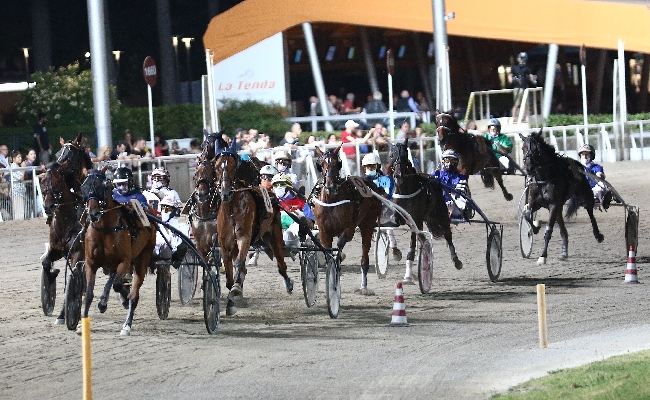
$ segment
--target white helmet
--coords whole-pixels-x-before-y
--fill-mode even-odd
[[[362,160],[362,166],[370,165],[374,165],[381,164],[381,160],[377,154],[373,153],[369,153],[364,156]]]
[[[270,165],[266,165],[261,168],[259,174],[262,175],[271,175],[273,176],[279,173],[279,172],[274,166],[269,164]]]
[[[153,170],[151,174],[152,178],[155,176],[160,176],[166,178],[166,179],[169,183],[170,179],[170,174],[166,168],[162,167],[158,167]]]
[[[183,203],[178,200],[175,196],[171,195],[166,195],[168,196],[163,197],[159,204],[162,206],[165,205],[170,206],[176,208],[181,208],[183,207]]]
[[[293,184],[291,179],[288,175],[282,174],[276,174],[273,178],[272,180],[272,184],[274,187],[278,186],[293,187]]]
[[[442,159],[449,158],[458,160],[458,154],[454,151],[451,149],[447,149],[442,154]]]

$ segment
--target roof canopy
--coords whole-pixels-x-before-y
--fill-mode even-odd
[[[616,49],[619,37],[624,41],[626,50],[650,53],[650,7],[640,5],[577,0],[446,0],[446,12],[455,12],[455,18],[447,23],[448,34],[469,37],[578,46],[583,44],[591,48]],[[404,1],[386,0],[325,0],[315,1],[293,0],[246,0],[212,19],[203,38],[204,45],[214,53],[214,63],[219,62],[277,33],[305,22],[317,23],[322,22],[346,24],[433,33],[432,0],[408,0]]]

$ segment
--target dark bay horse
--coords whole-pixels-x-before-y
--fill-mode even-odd
[[[280,219],[280,209],[276,202],[269,211],[265,206],[264,193],[268,194],[265,188],[245,186],[237,177],[236,169],[241,161],[238,155],[232,149],[218,152],[215,161],[215,172],[218,179],[218,185],[221,201],[217,217],[217,225],[219,229],[218,241],[226,274],[226,286],[230,291],[229,300],[235,300],[243,295],[243,283],[247,272],[245,261],[251,245],[261,241],[271,250],[276,259],[279,273],[284,279],[287,292],[291,293],[293,289],[293,281],[287,276],[287,266],[284,260],[284,244]],[[233,303],[229,301],[226,311],[228,315],[233,315],[236,311]],[[267,198],[269,204],[272,198]]]
[[[545,242],[543,251],[537,263],[542,264],[546,263],[548,245],[555,223],[558,223],[563,243],[562,248],[561,259],[566,259],[568,255],[568,234],[562,214],[564,204],[568,199],[568,205],[565,217],[569,218],[576,214],[579,205],[584,205],[590,219],[594,236],[598,242],[602,242],[604,237],[600,232],[593,214],[594,200],[591,188],[583,173],[584,167],[576,160],[559,155],[555,152],[554,148],[546,143],[541,132],[525,137],[519,134],[523,141],[524,169],[530,180],[528,188],[528,201],[524,211],[524,216],[531,225],[536,233],[540,230],[534,227],[532,219],[533,213],[543,207],[549,209],[549,218],[544,237]]]
[[[340,173],[342,165],[339,159],[340,145],[336,149],[323,152],[320,148],[316,147],[317,161],[319,168],[322,172],[322,177],[311,192],[309,199],[318,226],[320,241],[325,248],[332,248],[333,236],[338,236],[337,247],[339,251],[339,257],[346,243],[352,240],[356,227],[359,227],[362,239],[361,276],[360,293],[365,294],[373,294],[367,288],[367,276],[369,265],[369,251],[372,244],[372,237],[382,211],[382,205],[380,200],[374,197],[363,197],[350,180],[341,178]],[[383,193],[371,181],[363,179],[366,186],[379,194]]]
[[[59,271],[58,269],[52,270],[52,263],[71,254],[70,264],[74,266],[79,261],[84,261],[84,249],[80,240],[75,243],[76,235],[81,231],[82,227],[80,220],[83,209],[83,199],[80,192],[72,193],[62,173],[66,166],[54,163],[47,169],[45,177],[42,182],[44,211],[48,217],[49,231],[49,248],[42,260],[42,266],[50,284],[54,283]],[[64,324],[64,306],[56,321],[57,324]],[[69,251],[74,242],[73,252]]]
[[[480,172],[485,187],[494,188],[494,179],[498,183],[506,200],[511,201],[514,196],[504,187],[500,163],[492,150],[492,146],[489,140],[481,136],[470,134],[462,130],[457,120],[453,115],[446,113],[441,113],[436,116],[437,135],[440,145],[443,149],[453,149],[459,156],[458,172],[467,176]]]
[[[131,206],[121,205],[112,198],[112,184],[106,179],[104,171],[91,171],[82,185],[82,191],[86,200],[87,226],[84,241],[86,259],[85,270],[87,286],[86,287],[83,317],[87,317],[90,305],[92,303],[96,272],[102,266],[111,272],[97,307],[101,313],[105,312],[111,286],[128,300],[128,308],[127,317],[120,334],[128,337],[131,330],[134,312],[138,304],[140,288],[146,275],[156,240],[156,229],[153,224],[145,225],[133,213]],[[126,293],[122,280],[123,276],[131,271],[133,265],[133,281],[130,293]]]
[[[442,187],[434,181],[430,180],[427,176],[418,174],[408,159],[408,138],[402,143],[390,145],[389,162],[389,168],[395,181],[396,189],[393,198],[394,202],[405,209],[411,216],[419,229],[422,230],[424,221],[433,236],[437,238],[444,237],[447,242],[455,268],[461,270],[463,265],[455,251],[455,247],[452,241],[452,234],[450,224],[450,218],[443,194]],[[410,267],[408,260],[412,264],[415,257],[416,241],[416,234],[412,232],[409,251],[407,255],[407,276],[410,276]]]
[[[209,160],[202,160],[197,165],[194,179],[195,189],[189,201],[190,205],[188,217],[196,243],[197,249],[205,260],[208,260],[209,255],[213,248],[217,247],[217,214],[221,200],[217,188],[218,180],[215,170],[213,161]]]

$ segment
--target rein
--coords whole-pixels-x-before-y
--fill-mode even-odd
[[[315,204],[326,207],[333,207],[352,202],[352,201],[348,199],[339,201],[332,203],[327,203],[322,201],[315,197],[311,199]]]
[[[412,198],[416,196],[422,191],[422,187],[421,186],[418,190],[411,194],[406,195],[404,194],[398,194],[394,193],[392,197],[394,198],[401,199],[405,199]]]

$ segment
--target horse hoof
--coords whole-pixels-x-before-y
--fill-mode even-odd
[[[458,259],[455,259],[454,262],[455,267],[457,270],[461,270],[463,266],[463,262]]]
[[[567,254],[563,254],[560,256],[560,260],[564,260],[563,261],[568,259],[568,255]]]
[[[533,235],[534,234],[538,234],[541,228],[539,225],[539,222],[537,226],[535,225],[535,221],[532,226]]]
[[[226,315],[229,316],[235,315],[237,313],[237,309],[232,299],[228,299],[226,310]]]
[[[58,325],[64,325],[65,323],[65,319],[61,318],[57,318],[53,324],[53,325],[57,326]]]
[[[130,336],[131,328],[130,326],[126,325],[124,325],[120,332],[120,336]]]
[[[546,264],[546,257],[539,257],[537,261],[538,266],[539,265],[543,265]]]
[[[596,238],[598,242],[599,243],[603,242],[604,238],[604,235],[600,234],[596,237]]]
[[[402,282],[403,284],[408,285],[415,285],[415,282],[412,277],[405,277]]]
[[[99,302],[97,306],[98,310],[100,313],[104,313],[107,309],[107,304],[105,303]]]
[[[242,298],[243,296],[243,292],[242,288],[237,285],[235,285],[231,290],[228,296],[228,298],[232,299],[233,300],[238,300]]]
[[[505,199],[508,201],[514,200],[513,199],[513,195],[509,193],[508,193],[504,195]]]
[[[293,290],[294,286],[294,282],[293,281],[289,279],[285,284],[287,293],[291,294]]]
[[[402,257],[402,254],[400,250],[396,247],[392,248],[392,254],[393,260],[398,262],[401,261]]]
[[[365,288],[360,288],[355,290],[355,293],[360,294],[366,296],[371,296],[375,295],[375,292],[372,290],[367,288],[367,287]]]
[[[77,326],[75,333],[79,336],[83,335],[82,334],[82,328],[80,322]]]
[[[219,272],[220,274],[224,274],[225,272],[225,268],[222,264],[219,268]]]

